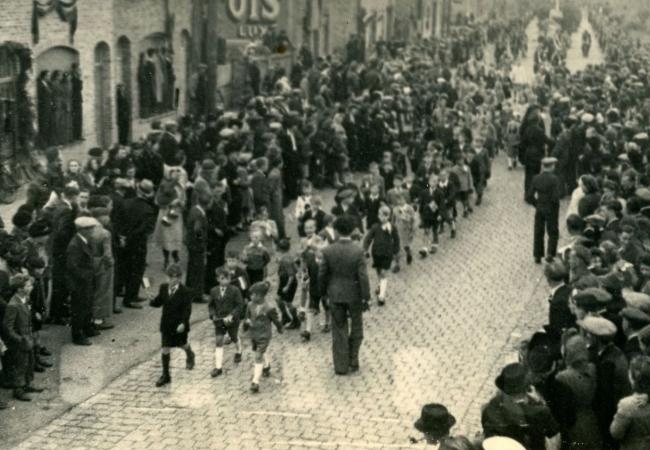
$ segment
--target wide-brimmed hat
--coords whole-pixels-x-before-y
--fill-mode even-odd
[[[513,363],[504,367],[500,375],[495,380],[495,385],[506,394],[511,395],[515,395],[525,393],[528,387],[527,378],[527,370],[521,363]]]
[[[444,405],[436,403],[423,405],[420,418],[414,423],[414,427],[419,431],[439,438],[448,434],[450,429],[455,425],[456,421],[455,417],[451,415]]]

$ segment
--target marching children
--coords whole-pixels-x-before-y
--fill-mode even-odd
[[[251,390],[254,394],[259,392],[259,384],[261,376],[269,377],[271,368],[267,350],[272,337],[272,323],[276,326],[278,333],[282,334],[283,330],[282,324],[279,319],[277,309],[266,301],[266,296],[270,288],[270,284],[265,281],[254,284],[250,289],[251,302],[247,305],[245,327],[249,329],[249,333],[252,343],[252,348],[255,353],[255,360]]]
[[[263,236],[260,230],[252,230],[250,233],[250,242],[244,249],[242,253],[242,260],[246,266],[246,270],[250,284],[254,284],[263,281],[266,276],[266,270],[271,258],[269,252],[262,243]]]
[[[463,206],[463,217],[468,217],[469,214],[473,212],[469,202],[470,196],[473,190],[473,181],[470,167],[466,164],[463,153],[459,153],[456,158],[456,163],[451,170],[455,175],[459,182],[458,187],[458,192],[457,197],[461,202]],[[471,151],[471,147],[467,146],[465,152]]]
[[[403,249],[406,256],[406,262],[409,266],[412,262],[412,256],[411,247],[415,232],[415,210],[407,201],[408,192],[403,192],[402,195],[395,196],[395,205],[392,210],[393,218],[393,223],[396,227],[402,249]],[[398,258],[395,265],[395,271],[399,271],[400,267],[400,258]]]
[[[162,337],[162,375],[156,383],[156,387],[161,387],[171,382],[170,370],[171,348],[180,347],[186,352],[186,370],[193,370],[195,363],[195,355],[188,341],[188,336],[190,329],[190,319],[194,295],[193,291],[182,284],[183,271],[179,263],[172,263],[166,268],[167,282],[160,285],[158,295],[149,304],[153,307],[162,307],[162,314],[160,324],[160,330]]]
[[[259,231],[262,235],[262,243],[271,255],[274,253],[274,245],[279,236],[276,222],[269,218],[268,209],[266,206],[260,206],[257,210],[255,220],[251,223],[250,228],[251,231]]]
[[[424,231],[426,244],[419,252],[421,257],[425,258],[429,253],[434,254],[437,252],[438,238],[438,231],[440,219],[440,207],[439,209],[440,194],[437,190],[439,179],[437,174],[433,173],[429,175],[426,189],[422,190],[419,195],[419,208],[421,227]]]
[[[388,284],[387,273],[390,269],[394,259],[398,253],[400,248],[400,242],[397,229],[390,223],[391,211],[388,206],[382,206],[379,211],[379,222],[374,225],[367,234],[364,240],[364,248],[366,252],[372,246],[373,267],[375,268],[379,281],[379,286],[376,291],[378,304],[380,306],[385,306],[386,294]]]
[[[212,320],[215,326],[216,344],[214,355],[214,361],[215,365],[210,377],[215,378],[219,376],[223,373],[223,362],[225,335],[229,335],[231,341],[236,344],[236,351],[234,359],[235,364],[241,362],[242,358],[242,348],[241,341],[238,335],[240,320],[244,308],[244,304],[240,290],[231,284],[230,274],[226,268],[219,268],[216,272],[216,278],[219,285],[210,290],[210,298],[208,306],[210,320]]]
[[[303,274],[303,288],[301,302],[301,307],[306,309],[306,318],[301,336],[305,342],[310,340],[315,315],[319,314],[321,303],[326,314],[325,315],[322,328],[323,332],[329,332],[329,310],[327,304],[321,296],[318,284],[318,275],[320,259],[320,253],[322,248],[328,244],[320,236],[316,234],[316,223],[312,220],[308,220],[305,224],[305,228],[306,236],[301,243],[302,248],[301,255]]]
[[[364,196],[363,203],[363,213],[366,219],[366,228],[369,229],[377,223],[378,223],[378,214],[380,207],[384,204],[384,200],[380,195],[379,187],[376,183],[370,186],[368,194]]]
[[[304,237],[304,229],[303,224],[306,219],[305,215],[309,212],[311,212],[312,205],[312,189],[313,191],[312,183],[308,180],[303,180],[301,183],[301,193],[296,200],[296,203],[294,213],[294,217],[298,223],[298,232],[300,237]]]
[[[283,239],[278,242],[278,250],[280,254],[278,261],[278,274],[279,280],[278,285],[277,298],[278,306],[282,314],[283,324],[289,324],[286,329],[296,329],[300,327],[300,321],[298,316],[297,309],[293,306],[293,302],[298,284],[298,269],[295,257],[289,253],[290,248],[290,244],[287,239]]]

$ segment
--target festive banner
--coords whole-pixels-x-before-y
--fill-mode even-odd
[[[74,41],[74,37],[77,27],[77,0],[33,0],[32,27],[33,44],[39,43],[39,19],[49,14],[53,11],[56,11],[60,19],[69,24],[69,34],[70,44],[72,45]]]

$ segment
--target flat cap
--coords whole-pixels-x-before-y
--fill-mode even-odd
[[[577,321],[577,325],[586,332],[595,336],[602,337],[611,337],[615,335],[617,331],[616,325],[612,322],[604,318],[595,316],[586,316],[583,320]]]
[[[83,217],[78,217],[74,222],[76,228],[79,229],[83,229],[92,228],[98,225],[99,225],[99,223],[96,219],[92,217],[82,216]]]

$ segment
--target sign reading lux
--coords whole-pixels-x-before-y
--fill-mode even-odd
[[[280,0],[228,0],[228,13],[235,22],[237,26],[238,37],[245,38],[253,38],[260,37],[269,28],[270,24],[277,21],[280,13]]]

